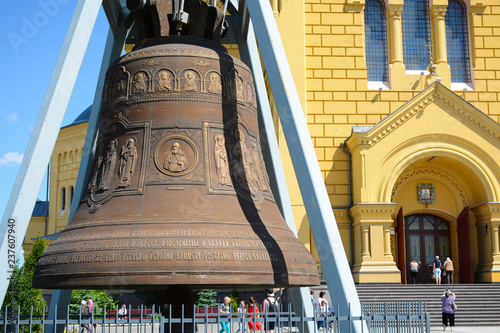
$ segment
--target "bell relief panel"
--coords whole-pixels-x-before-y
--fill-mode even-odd
[[[154,91],[157,92],[169,92],[175,90],[175,77],[172,71],[167,69],[161,69],[156,73],[155,82],[155,86]]]
[[[195,182],[199,183],[203,181],[203,170],[200,161],[201,156],[202,136],[200,130],[192,129],[154,129],[152,132],[152,142],[150,154],[151,165],[148,174],[148,183],[156,184],[179,183],[190,183]]]
[[[221,94],[222,92],[222,80],[221,76],[218,72],[212,71],[211,71],[207,73],[205,78],[206,88],[207,91],[212,94]]]
[[[124,101],[128,104],[156,101],[185,100],[219,103],[223,100],[233,101],[248,106],[255,114],[257,109],[256,95],[251,74],[241,69],[233,69],[223,77],[219,70],[211,69],[203,59],[195,60],[187,67],[166,67],[165,64],[171,63],[168,58],[147,61],[143,61],[141,69],[132,68],[127,64],[115,67],[108,72],[102,95],[102,104],[106,109],[115,103]]]
[[[200,84],[201,82],[199,73],[191,69],[188,69],[181,73],[181,77],[180,82],[181,83],[180,90],[184,92],[199,92],[200,90]]]
[[[208,192],[216,194],[232,193],[236,192],[246,200],[254,202],[258,208],[266,196],[269,200],[273,200],[265,165],[262,157],[260,144],[258,143],[256,134],[249,131],[247,127],[240,121],[234,121],[224,130],[221,125],[213,123],[205,123],[204,128],[206,157],[205,162]]]
[[[132,87],[132,94],[144,94],[148,92],[149,82],[150,82],[148,73],[144,71],[139,71],[134,74],[133,78]]]
[[[126,71],[125,67],[121,66],[117,71],[113,78],[112,82],[111,95],[112,102],[115,102],[128,99],[128,90],[130,75],[130,73]]]
[[[86,192],[83,200],[86,200],[90,208],[91,213],[96,211],[105,203],[115,196],[137,194],[143,193],[144,185],[144,173],[142,172],[146,161],[143,155],[148,141],[149,133],[149,123],[142,123],[130,124],[121,117],[105,129],[101,129],[102,134],[98,141],[97,148]]]

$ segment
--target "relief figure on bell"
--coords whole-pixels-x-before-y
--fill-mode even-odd
[[[147,91],[147,84],[146,75],[142,72],[140,72],[135,75],[134,93],[146,93]]]
[[[227,153],[225,147],[225,140],[223,135],[221,133],[215,137],[216,144],[215,142],[215,147],[214,151],[218,180],[220,185],[232,186],[229,172],[228,158]]]
[[[257,144],[256,143],[252,143],[252,148],[253,160],[256,171],[260,185],[263,191],[269,191],[267,183],[267,178],[266,180],[267,173],[263,164],[263,162],[260,157],[259,152],[257,148]]]
[[[238,76],[236,79],[236,91],[237,95],[236,96],[238,100],[243,100],[243,93],[244,91],[243,82],[242,78]]]
[[[93,175],[88,185],[88,189],[91,190],[95,188],[96,188],[100,171],[103,159],[102,152],[104,148],[103,144],[101,143],[98,147],[97,152],[95,156],[97,156],[97,158]]]
[[[126,142],[122,147],[120,154],[120,163],[118,175],[119,176],[119,180],[118,187],[129,187],[134,171],[137,158],[137,150],[135,146],[136,140],[133,138],[129,138]]]
[[[185,82],[183,88],[184,91],[196,91],[197,89],[197,87],[195,79],[195,75],[193,71],[186,71],[184,74]]]
[[[172,81],[173,77],[172,75],[169,71],[163,70],[159,73],[159,75],[157,87],[157,91],[171,91],[172,89]]]
[[[243,81],[241,77],[239,75],[237,71],[234,71],[231,75],[228,84],[228,98],[231,99],[242,99],[243,95]]]
[[[115,168],[116,164],[117,152],[117,140],[115,139],[109,143],[108,150],[105,155],[102,166],[100,179],[99,190],[107,190],[110,188],[110,184]]]
[[[252,152],[248,150],[245,141],[245,136],[243,132],[237,129],[235,132],[235,136],[237,140],[232,150],[232,152],[234,159],[232,163],[233,169],[235,173],[238,184],[243,188],[248,188],[253,195],[260,190],[260,185],[255,167],[253,160],[253,156]]]
[[[117,99],[122,98],[127,96],[127,90],[128,78],[127,74],[123,73],[114,83],[112,89],[112,98]]]
[[[253,105],[254,103],[254,99],[252,85],[248,82],[246,83],[245,92],[245,101]]]
[[[212,72],[210,75],[210,83],[208,89],[209,92],[212,93],[221,93],[222,91],[222,86],[220,76],[216,73]]]
[[[174,142],[172,146],[170,151],[168,152],[164,162],[164,168],[169,171],[174,172],[180,172],[185,170],[188,166],[188,162],[186,156],[180,148],[179,142]]]

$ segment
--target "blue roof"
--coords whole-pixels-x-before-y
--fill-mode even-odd
[[[89,120],[92,107],[92,105],[91,105],[83,111],[71,124],[64,126],[61,128],[65,128],[73,126],[81,123],[88,122]]]
[[[47,201],[43,201],[37,200],[33,211],[32,216],[43,217],[47,215],[48,215],[48,203]]]

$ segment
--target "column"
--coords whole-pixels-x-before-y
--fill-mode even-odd
[[[430,10],[432,21],[433,37],[434,35],[433,44],[433,51],[434,63],[438,64],[443,63],[447,63],[447,54],[446,39],[445,16],[447,10],[446,6],[438,5],[433,5]]]
[[[363,238],[362,245],[362,256],[364,257],[368,257],[370,256],[369,243],[369,227],[367,226],[363,226],[362,229],[362,233],[363,235],[362,240]]]
[[[500,282],[500,202],[491,202],[474,208],[470,211],[474,214],[477,238],[478,260],[478,264],[476,270],[476,275],[478,279],[478,282]]]
[[[495,225],[491,227],[491,233],[492,251],[492,255],[495,256],[500,255],[499,238],[499,225]]]
[[[271,0],[271,6],[273,11],[273,15],[276,17],[279,16],[280,10],[280,0]]]
[[[394,222],[395,211],[397,206],[395,203],[362,203],[354,205],[350,210],[353,220],[354,235],[353,240],[354,255],[353,276],[356,283],[400,283],[401,279],[401,273],[396,264],[391,253],[390,240],[390,227]]]
[[[384,255],[387,256],[391,256],[392,258],[391,248],[391,244],[390,238],[391,232],[390,225],[388,226],[384,226]]]
[[[402,51],[402,39],[401,16],[403,4],[389,4],[387,7],[387,16],[389,24],[388,38],[389,50],[389,63],[392,64],[399,63],[403,64]]]

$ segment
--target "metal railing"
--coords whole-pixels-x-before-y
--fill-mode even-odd
[[[309,317],[295,313],[290,305],[286,311],[281,307],[277,313],[255,313],[240,313],[232,311],[228,314],[222,314],[210,308],[193,308],[194,315],[187,316],[183,305],[180,316],[173,316],[171,308],[164,309],[163,314],[156,307],[149,308],[141,307],[136,310],[129,308],[126,316],[118,316],[118,309],[109,311],[104,307],[98,310],[99,315],[94,312],[87,316],[82,315],[81,311],[76,315],[71,315],[68,307],[65,317],[48,318],[48,308],[43,308],[40,315],[35,315],[36,311],[32,308],[28,311],[29,315],[21,315],[21,309],[3,309],[0,313],[0,333],[82,333],[161,333],[174,331],[183,333],[193,332],[193,323],[197,333],[218,333],[222,327],[221,323],[229,323],[230,328],[227,333],[239,332],[244,333],[249,329],[249,324],[255,328],[260,324],[263,333],[269,323],[273,323],[275,327],[275,333],[307,332],[306,327],[309,323],[314,324],[314,333],[338,333],[350,332],[353,325],[365,322],[366,326],[360,324],[362,331],[369,333],[387,332],[410,333],[430,332],[430,316],[427,310],[425,302],[416,302],[378,303],[362,303],[362,316],[346,315],[338,315],[338,313],[316,312],[313,317]]]

